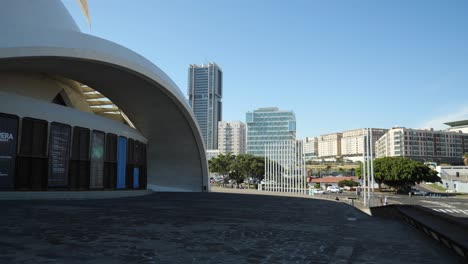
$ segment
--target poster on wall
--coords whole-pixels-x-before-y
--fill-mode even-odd
[[[5,190],[14,190],[14,185],[15,165],[17,146],[18,124],[18,117],[9,115],[0,114],[0,189]]]
[[[104,153],[105,133],[98,131],[93,131],[91,141],[91,153],[90,176],[90,188],[103,188],[104,158]]]
[[[127,139],[123,137],[119,137],[118,139],[117,158],[117,179],[116,188],[121,189],[127,188],[126,187],[126,174],[127,152]]]
[[[49,168],[48,187],[68,187],[68,177],[70,153],[71,135],[71,128],[70,126],[58,123],[52,123],[50,128],[49,151]]]

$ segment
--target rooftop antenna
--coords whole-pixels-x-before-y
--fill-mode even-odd
[[[82,12],[85,17],[89,27],[91,30],[91,22],[89,12],[88,4],[87,0],[77,0],[78,5],[79,5]]]

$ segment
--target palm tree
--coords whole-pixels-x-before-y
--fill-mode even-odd
[[[463,157],[464,163],[467,167],[468,165],[468,153],[465,153]]]

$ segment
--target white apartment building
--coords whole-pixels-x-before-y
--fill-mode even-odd
[[[424,162],[448,163],[453,165],[462,164],[462,157],[464,153],[468,152],[468,134],[459,132],[441,131],[435,131],[432,129],[425,130],[417,129],[412,129],[401,127],[396,127],[391,129],[376,142],[376,157],[401,156]]]
[[[355,129],[342,132],[341,145],[341,154],[344,159],[348,159],[354,161],[362,161],[362,157],[364,150],[365,141],[364,136],[365,132],[363,128]],[[371,128],[372,132],[373,156],[375,156],[375,145],[376,141],[386,133],[389,129]]]
[[[233,155],[246,154],[246,126],[244,122],[238,121],[223,121],[218,123],[218,150],[223,154],[232,153]]]
[[[219,150],[206,150],[206,154],[207,160],[208,161],[213,158],[217,158],[219,156],[220,152]]]
[[[342,133],[333,133],[331,134],[321,135],[318,139],[318,157],[321,158],[335,158],[341,156],[341,143]]]
[[[304,155],[306,160],[310,160],[318,157],[318,137],[306,137],[303,144],[304,151]]]

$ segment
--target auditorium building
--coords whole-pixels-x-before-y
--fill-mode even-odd
[[[143,57],[120,45],[104,39],[82,33],[60,0],[36,1],[13,0],[2,2],[0,14],[0,191],[27,190],[117,190],[150,189],[156,191],[193,191],[198,192],[207,190],[207,162],[201,135],[193,114],[183,94],[171,79],[155,65]]]

